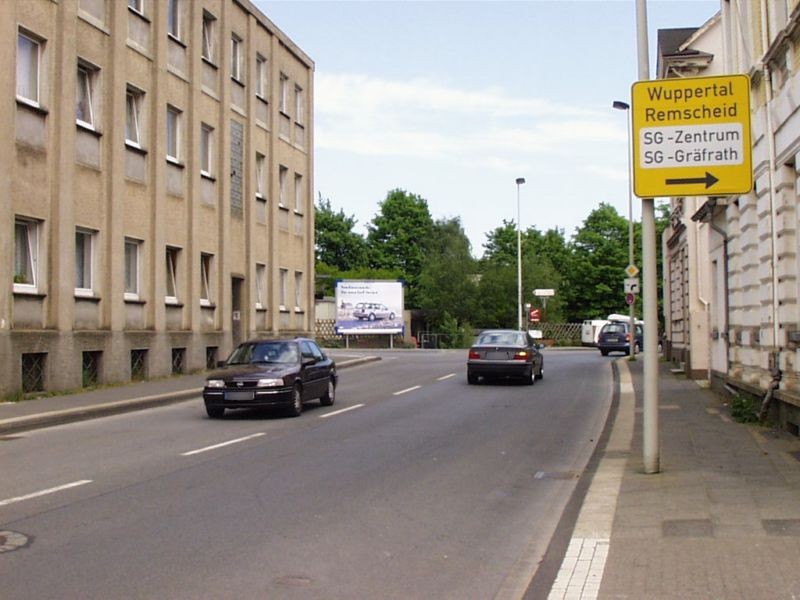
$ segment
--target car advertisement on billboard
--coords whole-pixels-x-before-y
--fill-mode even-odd
[[[341,335],[354,334],[402,334],[404,330],[403,311],[403,283],[398,281],[370,280],[339,280],[336,286],[336,296],[337,316],[335,326],[336,333]]]

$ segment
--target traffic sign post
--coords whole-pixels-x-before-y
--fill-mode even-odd
[[[748,193],[752,188],[750,116],[750,81],[747,75],[728,75],[714,77],[665,79],[635,82],[632,88],[633,163],[634,193],[641,198],[665,196],[717,196]]]

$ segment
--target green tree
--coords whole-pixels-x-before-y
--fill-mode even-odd
[[[334,213],[329,199],[323,199],[320,193],[317,204],[315,215],[315,254],[316,262],[325,264],[339,270],[344,271],[366,267],[368,263],[367,245],[365,239],[360,235],[352,231],[357,222],[353,216],[346,216],[342,209]]]
[[[592,318],[606,315],[613,312],[624,312],[625,308],[622,286],[624,271],[628,261],[628,224],[627,219],[619,215],[614,207],[602,202],[584,221],[572,241],[573,258],[566,285],[567,297],[566,319],[572,321],[581,321],[586,318]]]
[[[465,328],[475,316],[477,287],[475,283],[477,264],[471,254],[471,246],[458,218],[453,218],[448,220],[437,220],[433,226],[433,233],[426,258],[418,279],[417,294],[419,308],[425,310],[427,320],[432,329],[439,331],[446,322],[451,329]]]
[[[410,308],[417,308],[416,287],[433,233],[433,220],[430,214],[426,200],[419,196],[396,188],[389,192],[380,205],[378,213],[368,226],[367,244],[369,248],[370,266],[377,269],[399,270],[407,283],[406,296],[406,305]]]

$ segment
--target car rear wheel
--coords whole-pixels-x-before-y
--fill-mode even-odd
[[[527,385],[532,385],[535,383],[536,379],[535,370],[533,366],[531,366],[529,371],[526,375],[524,382]]]
[[[293,417],[299,417],[302,413],[303,408],[302,395],[302,390],[300,385],[295,385],[292,390],[292,403],[289,410],[289,415]]]
[[[470,371],[468,371],[467,374],[467,378],[468,384],[473,385],[477,384],[479,379],[477,375]]]
[[[326,391],[320,398],[320,405],[325,406],[330,406],[334,404],[335,400],[335,385],[333,379],[329,378]]]
[[[370,312],[368,319],[370,321],[374,321],[376,318],[375,314],[371,313]]]
[[[224,407],[206,405],[206,410],[207,414],[210,419],[219,419],[223,418],[225,410]]]
[[[607,356],[609,352],[608,350],[602,350],[600,351],[602,356]]]

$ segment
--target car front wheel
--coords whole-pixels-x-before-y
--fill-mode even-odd
[[[543,379],[543,367],[540,367],[538,374],[535,377],[540,380]]]
[[[335,400],[335,386],[333,378],[329,378],[326,391],[320,398],[320,405],[325,406],[330,406],[334,404]]]
[[[225,410],[224,407],[206,405],[206,410],[207,414],[210,419],[219,419],[223,418]]]
[[[289,410],[289,415],[293,417],[299,417],[302,413],[303,408],[302,395],[302,390],[300,385],[295,385],[292,390],[292,403]]]

